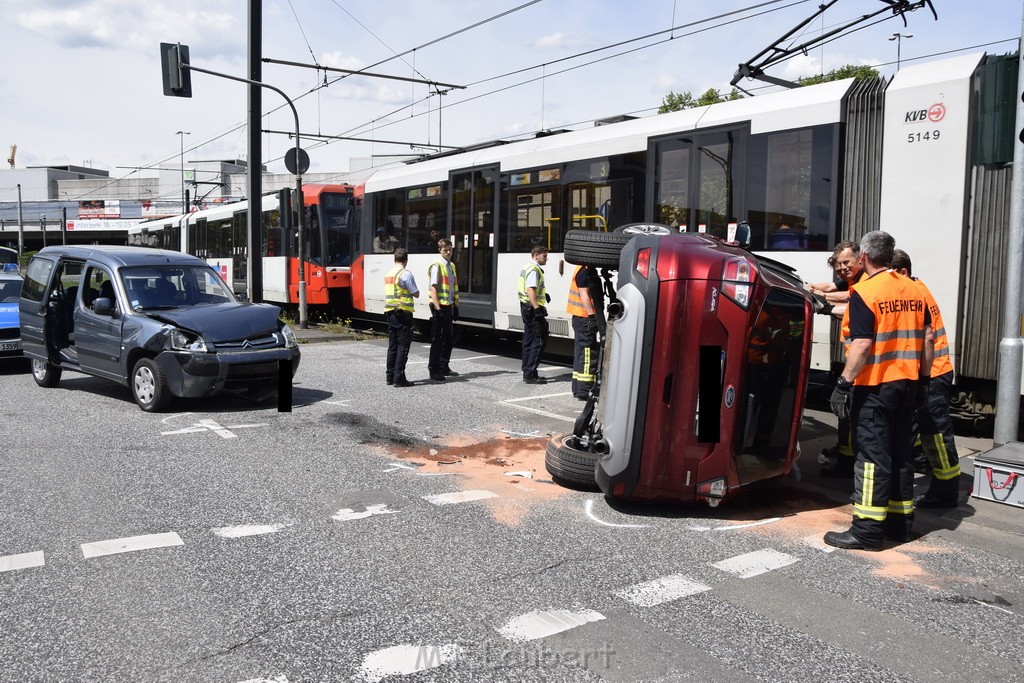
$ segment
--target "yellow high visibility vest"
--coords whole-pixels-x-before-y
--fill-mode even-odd
[[[386,275],[384,280],[385,300],[385,311],[399,309],[410,312],[414,311],[414,303],[412,293],[406,288],[401,285],[400,280],[401,275],[405,272],[406,268],[400,265],[395,265]]]

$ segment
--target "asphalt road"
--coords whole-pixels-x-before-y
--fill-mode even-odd
[[[542,462],[548,435],[567,432],[580,406],[569,394],[569,368],[547,363],[540,373],[555,381],[540,387],[521,383],[517,357],[457,348],[452,365],[462,376],[445,384],[426,383],[426,345],[414,344],[409,389],[388,388],[383,381],[384,341],[305,343],[291,413],[233,398],[177,402],[164,415],[143,414],[114,383],[67,373],[57,389],[39,389],[23,367],[0,366],[0,625],[0,681],[732,681],[759,680],[901,681],[1024,680],[1018,653],[1024,651],[1024,511],[968,497],[959,511],[918,513],[919,540],[876,553],[827,550],[820,537],[849,525],[849,483],[818,478],[815,454],[834,439],[834,420],[826,413],[807,411],[800,474],[719,508],[630,506],[610,503],[597,493],[566,489],[549,481]],[[987,446],[980,440],[961,440],[965,454]]]

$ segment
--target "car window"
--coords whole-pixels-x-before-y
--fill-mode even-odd
[[[169,266],[126,268],[121,271],[121,279],[133,310],[167,309],[183,306],[226,303],[234,299],[227,287],[213,269],[207,266]]]
[[[0,303],[13,303],[18,301],[21,289],[21,282],[20,278],[14,278],[6,279],[0,279]]]
[[[91,308],[94,301],[98,298],[107,298],[116,306],[116,298],[111,275],[109,271],[99,266],[89,266],[83,280],[83,287],[82,300],[84,305]]]
[[[33,258],[29,264],[22,291],[22,297],[28,300],[41,303],[54,266],[53,262],[47,259],[39,258]]]

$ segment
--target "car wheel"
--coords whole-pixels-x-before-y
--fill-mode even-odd
[[[31,364],[33,377],[36,383],[41,387],[51,388],[57,386],[62,374],[62,369],[46,360],[32,359]]]
[[[673,229],[667,225],[655,223],[632,223],[615,228],[614,232],[622,234],[633,235],[641,234],[648,235],[663,235],[678,234],[678,230]]]
[[[545,467],[555,482],[569,487],[595,491],[598,490],[595,475],[596,464],[599,457],[597,454],[579,450],[568,445],[574,435],[553,435],[547,446],[545,458]]]
[[[136,363],[131,380],[131,389],[134,400],[141,409],[147,412],[158,412],[169,404],[171,397],[163,371],[156,362],[148,358],[142,358]]]
[[[599,232],[584,230],[569,230],[566,234],[564,244],[565,260],[571,264],[608,268],[618,268],[620,256],[623,248],[633,235],[617,232]]]

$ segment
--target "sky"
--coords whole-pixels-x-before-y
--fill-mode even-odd
[[[669,91],[699,94],[712,87],[727,93],[736,66],[751,59],[816,12],[820,0],[475,0],[263,0],[263,56],[270,59],[383,74],[443,84],[444,95],[431,94],[439,86],[265,63],[262,78],[294,100],[312,173],[348,172],[351,158],[422,153],[431,147],[465,146],[496,139],[519,139],[540,130],[590,127],[594,120],[621,114],[652,116]],[[0,152],[17,145],[16,166],[83,165],[106,170],[115,178],[152,176],[159,166],[176,168],[180,161],[246,158],[247,93],[245,84],[193,72],[191,99],[165,97],[161,85],[159,43],[187,44],[194,66],[238,77],[246,75],[248,0],[0,0],[0,132]],[[885,13],[853,32],[768,69],[768,74],[789,80],[848,64],[869,64],[886,76],[895,73],[898,44],[902,65],[971,46],[999,55],[1017,50],[1024,0],[933,0],[938,20],[925,7],[907,15],[907,24]],[[820,17],[789,41],[798,45],[852,19],[884,8],[883,0],[839,0]],[[294,116],[278,93],[263,90],[263,129],[292,132]],[[264,133],[260,149],[269,171],[285,174],[283,155],[295,142],[284,133]],[[758,81],[739,83],[756,94],[771,91]],[[310,137],[306,135],[364,138],[369,142]]]

